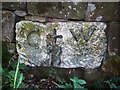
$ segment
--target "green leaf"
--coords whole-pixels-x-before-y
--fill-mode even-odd
[[[71,89],[69,88],[73,88],[72,84],[65,83],[67,84],[63,85],[59,85],[59,88],[67,89],[67,88]]]
[[[81,88],[77,89],[79,88],[74,88],[74,90],[89,90],[86,88]]]
[[[117,89],[120,90],[120,86],[118,86]]]
[[[79,79],[78,82],[81,86],[82,85],[86,84],[86,81],[81,79]]]
[[[111,89],[116,89],[117,87],[115,84],[107,80],[108,81],[103,81],[108,84]]]
[[[25,71],[28,70],[27,66],[23,63],[21,64],[20,64],[19,68]]]
[[[64,85],[60,85],[57,87],[65,89],[67,87]]]
[[[4,71],[2,73],[3,76],[6,76],[7,75],[9,71],[8,68],[4,68]]]
[[[77,82],[79,79],[76,77],[74,77],[69,79],[73,82]]]
[[[117,89],[117,86],[113,83],[112,83],[108,85],[111,87],[109,88],[113,89]]]
[[[74,88],[81,88],[81,87],[78,83],[74,83],[73,82]]]
[[[67,83],[65,84],[66,88],[73,88],[72,84],[69,84]]]
[[[0,73],[1,75],[4,70],[1,65],[0,68]]]
[[[62,78],[57,78],[56,80],[62,84],[66,81]]]
[[[20,74],[19,83],[18,81],[17,88],[19,88],[19,87],[22,82],[23,78],[23,74]]]
[[[50,69],[49,73],[52,75],[54,75],[56,73],[55,69]]]
[[[13,70],[9,72],[9,74],[13,79],[15,75],[15,70],[14,72]]]
[[[16,81],[19,74],[18,75],[19,69],[20,59],[18,59],[17,65],[15,73],[14,82],[14,88],[16,88]]]
[[[86,84],[86,81],[82,79],[80,79],[76,77],[72,78],[69,79],[74,83],[80,83],[78,84],[82,85]]]

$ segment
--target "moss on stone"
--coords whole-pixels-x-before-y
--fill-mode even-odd
[[[20,35],[23,37],[27,36],[31,30],[35,28],[35,25],[31,22],[25,22],[27,23],[23,23],[22,25],[23,26],[19,28],[21,28]]]

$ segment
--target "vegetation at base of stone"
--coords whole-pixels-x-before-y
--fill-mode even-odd
[[[78,89],[83,90],[120,90],[120,76],[111,76],[106,78],[106,80],[104,77],[104,80],[100,80],[98,79],[91,82],[87,82],[83,79],[79,79],[79,77],[74,76],[70,78],[66,77],[60,78],[61,77],[57,76],[58,72],[53,68],[51,68],[49,74],[50,72],[50,79],[52,75],[52,80],[55,84],[54,87],[59,88],[65,90],[63,89],[67,90],[71,90],[69,89],[74,90]]]
[[[61,83],[62,78],[61,81],[59,78],[61,85],[60,85],[57,87],[62,89],[66,89],[70,90],[68,89],[76,90],[74,89],[87,90],[120,90],[120,77],[119,76],[115,76],[111,78],[111,79],[103,81],[97,80],[96,80],[92,83],[86,83],[86,81],[82,79],[80,79],[77,77],[70,78],[70,80],[73,82],[65,83],[66,81],[64,80],[63,79],[64,83]],[[87,84],[90,84],[91,86],[92,87],[88,87]]]
[[[94,87],[95,89],[102,90],[106,89],[113,90],[120,90],[120,77],[118,76],[113,76],[113,77],[107,80],[103,81],[97,80],[93,82],[95,83],[91,86]]]
[[[1,87],[6,88],[6,87],[13,88],[24,88],[24,86],[25,86],[23,82],[25,79],[25,75],[24,77],[23,71],[26,71],[27,70],[26,65],[22,64],[19,64],[19,59],[18,62],[13,65],[10,67],[4,68],[0,67],[2,70],[2,75],[3,85],[2,83],[3,86]]]
[[[118,76],[112,78],[112,79],[104,81],[104,83],[108,84],[110,89],[112,90],[113,89],[118,89],[119,90],[120,88],[120,77],[116,77]]]
[[[88,89],[83,86],[86,84],[87,84],[85,80],[81,79],[79,79],[79,78],[75,76],[72,78],[68,78],[68,80],[66,80],[63,78],[61,78],[56,76],[57,72],[56,73],[55,69],[51,68],[49,72],[50,77],[52,77],[53,81],[57,83],[56,85],[58,86],[55,88],[68,89],[74,89],[79,88],[83,90],[87,90]],[[60,74],[63,74],[61,73],[63,72],[59,71]]]
[[[7,87],[8,89],[8,87],[13,88],[28,88],[32,85],[34,85],[33,88],[37,88],[34,86],[39,86],[37,87],[41,89],[42,86],[43,90],[45,86],[46,87],[49,89],[50,87],[53,88],[72,90],[80,89],[81,90],[120,90],[120,76],[112,76],[108,77],[105,79],[101,81],[102,80],[96,80],[91,83],[89,82],[87,82],[83,79],[78,79],[81,77],[74,76],[68,77],[64,77],[66,76],[62,75],[64,72],[62,70],[56,71],[56,69],[48,67],[50,68],[49,75],[48,77],[34,77],[33,79],[33,77],[29,80],[25,79],[30,77],[25,77],[25,75],[23,74],[27,73],[28,75],[27,70],[28,70],[25,64],[19,64],[19,59],[18,62],[10,62],[10,65],[7,65],[10,67],[4,68],[0,67],[0,70],[3,74],[3,88]],[[119,56],[113,56],[111,57],[114,63],[111,63],[117,65],[115,64],[119,63]],[[36,82],[37,78],[40,78],[39,82],[37,85]],[[29,85],[29,83],[31,80],[31,84]],[[59,76],[60,74],[61,76],[61,77]],[[15,79],[16,76],[16,81]],[[27,86],[28,84],[28,87]]]
[[[71,83],[65,83],[65,85],[60,85],[57,87],[65,89],[71,88],[78,89],[76,88],[84,90],[89,90],[82,85],[85,85],[86,83],[86,81],[82,79],[79,79],[78,77],[74,77],[69,79],[72,81],[72,85]]]
[[[49,72],[50,75],[55,75],[56,72],[55,69],[51,68]]]

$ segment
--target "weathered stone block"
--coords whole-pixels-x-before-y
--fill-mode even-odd
[[[33,15],[45,16],[46,17],[61,18],[76,19],[80,19],[78,20],[84,19],[85,9],[85,4],[87,3],[77,3],[75,4],[71,2],[63,2],[65,3],[59,2],[38,2],[40,3],[31,2],[33,3],[29,2],[28,1],[27,6],[28,12]]]
[[[4,41],[13,42],[11,41],[15,40],[14,36],[15,38],[14,25],[15,21],[15,17],[14,13],[13,13],[10,11],[2,11],[2,17],[3,15],[2,20],[2,35],[3,33],[2,40]]]
[[[120,21],[120,16],[119,18],[120,12],[119,7],[120,9],[120,3],[118,2],[113,2],[115,3],[111,2],[98,2],[96,3],[88,3],[87,9],[86,12],[86,20],[91,21]]]
[[[106,29],[106,25],[105,23],[95,22],[60,22],[46,23],[46,24],[29,21],[21,21],[16,24],[16,35],[17,47],[17,51],[19,54],[19,58],[21,62],[21,63],[25,63],[31,66],[50,66],[57,67],[72,68],[76,67],[93,68],[100,66],[102,60],[104,59],[107,45],[105,32],[103,31]]]
[[[108,31],[108,50],[110,55],[114,55],[120,53],[119,46],[120,48],[119,44],[120,38],[120,23],[118,22],[112,22],[109,24]]]

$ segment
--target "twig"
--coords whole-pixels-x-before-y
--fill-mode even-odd
[[[57,82],[52,81],[52,83],[59,87],[59,84],[55,83]]]

